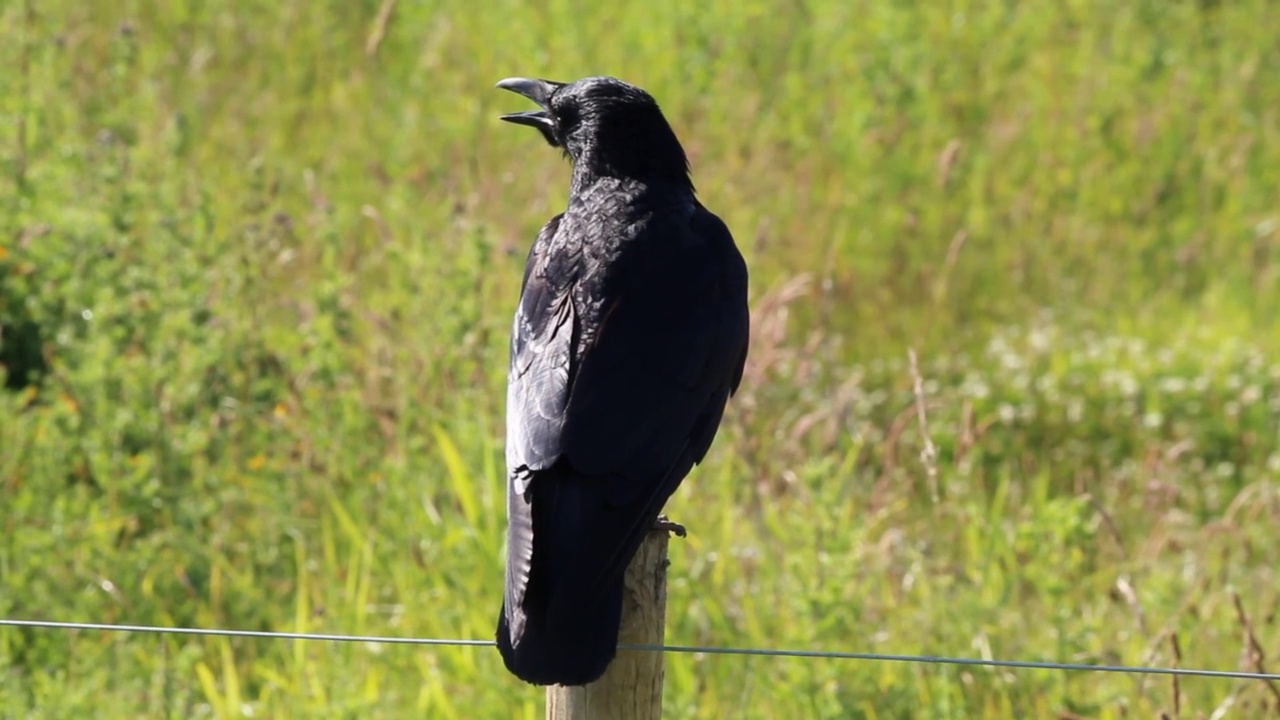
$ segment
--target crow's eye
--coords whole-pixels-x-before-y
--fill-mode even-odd
[[[558,127],[562,133],[566,133],[574,129],[580,123],[580,116],[579,111],[576,105],[567,104],[555,109],[555,114]]]

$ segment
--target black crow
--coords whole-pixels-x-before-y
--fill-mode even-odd
[[[747,268],[725,224],[696,199],[685,152],[653,98],[644,90],[611,77],[590,77],[569,83],[511,77],[496,84],[533,100],[540,110],[502,115],[503,120],[535,127],[552,146],[562,148],[572,163],[568,208],[541,228],[529,254],[511,337],[506,436],[508,541],[505,593],[496,642],[509,671],[531,684],[582,685],[598,679],[615,656],[623,596],[624,571],[670,495],[712,444],[728,398],[740,382],[748,345]]]

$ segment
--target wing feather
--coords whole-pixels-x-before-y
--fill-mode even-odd
[[[521,637],[525,623],[524,601],[532,568],[534,533],[529,485],[536,472],[548,468],[560,456],[560,437],[568,395],[572,339],[575,320],[568,284],[547,272],[547,248],[560,223],[561,215],[557,215],[542,228],[530,251],[518,307],[513,323],[508,383],[506,440],[508,539],[504,610],[512,637]]]

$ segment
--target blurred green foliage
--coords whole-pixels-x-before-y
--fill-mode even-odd
[[[521,101],[490,88],[502,76],[615,74],[647,87],[660,101],[689,149],[702,199],[729,222],[752,265],[754,340],[746,379],[711,454],[668,507],[692,532],[674,545],[667,637],[673,642],[1252,669],[1235,595],[1267,653],[1279,653],[1280,315],[1280,7],[1273,2],[887,2],[606,3],[209,2],[40,3],[12,0],[0,15],[0,617],[469,638],[491,638],[500,598],[503,523],[502,421],[507,332],[527,243],[564,200],[568,168],[534,136],[495,121]],[[493,650],[132,635],[0,628],[0,717],[540,717],[542,694],[509,678]],[[1276,704],[1262,683],[880,663],[668,655],[666,717],[1151,717],[1163,712],[1265,717]],[[916,396],[907,348],[918,352],[922,398]]]

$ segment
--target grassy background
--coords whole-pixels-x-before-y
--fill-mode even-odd
[[[667,508],[692,534],[674,545],[667,638],[673,642],[1255,669],[1245,626],[1280,667],[1280,357],[1280,5],[1266,0],[1015,3],[798,2],[500,3],[135,1],[113,3],[13,0],[0,6],[0,400],[0,617],[476,638],[491,638],[502,584],[502,394],[508,326],[527,243],[564,200],[568,167],[533,134],[496,121],[523,101],[490,88],[502,76],[616,74],[651,89],[685,141],[702,197],[733,229],[751,264],[754,336],[747,378],[711,454]],[[539,718],[542,694],[507,677],[494,650],[185,638],[0,628],[0,717]],[[1072,717],[1273,717],[1278,691],[1255,682],[852,662],[681,655],[667,658],[666,717]],[[918,351],[936,460],[925,463],[906,350]]]

